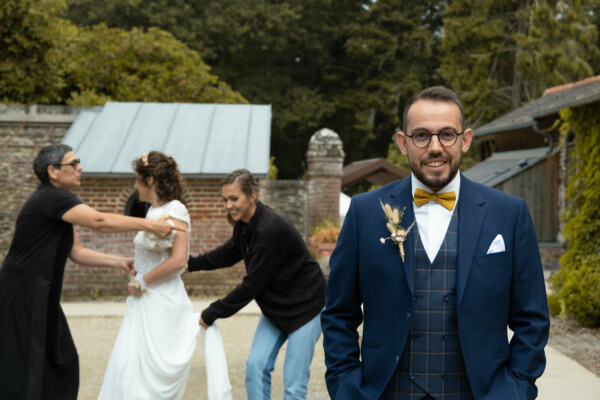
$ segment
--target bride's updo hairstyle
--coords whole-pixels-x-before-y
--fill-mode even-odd
[[[258,195],[259,187],[258,183],[253,176],[251,172],[246,169],[237,169],[228,175],[221,181],[220,186],[221,187],[227,184],[231,184],[236,183],[242,192],[249,198],[250,198],[253,192],[256,192]],[[227,221],[233,226],[235,222],[227,212]]]
[[[182,200],[183,192],[183,178],[180,173],[177,164],[173,158],[158,151],[152,151],[141,155],[143,156],[133,161],[132,165],[135,172],[144,184],[148,184],[149,177],[153,177],[156,184],[156,190],[158,199],[163,201]]]

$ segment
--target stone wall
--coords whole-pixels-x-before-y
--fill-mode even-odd
[[[284,216],[297,228],[301,235],[306,239],[309,235],[307,221],[308,193],[307,183],[301,180],[263,180],[260,184],[260,188],[259,199]]]

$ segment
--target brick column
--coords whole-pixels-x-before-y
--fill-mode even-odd
[[[308,229],[309,235],[315,225],[324,220],[330,219],[335,221],[339,220],[339,196],[341,191],[342,173],[343,163],[345,155],[342,142],[337,133],[327,128],[323,128],[315,133],[310,139],[306,156],[308,167]]]

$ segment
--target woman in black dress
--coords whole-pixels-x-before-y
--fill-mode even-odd
[[[63,312],[59,304],[64,270],[67,257],[78,264],[121,268],[128,272],[132,269],[134,259],[109,255],[88,249],[82,246],[75,233],[73,225],[80,225],[102,232],[149,231],[164,237],[174,228],[163,220],[151,220],[98,212],[81,202],[71,191],[80,185],[82,167],[71,147],[61,144],[44,147],[35,158],[33,168],[41,183],[25,204],[18,216],[12,244],[0,270],[0,399],[76,399],[79,385],[79,370],[77,353]]]

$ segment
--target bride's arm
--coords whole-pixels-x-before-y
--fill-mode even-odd
[[[74,239],[73,246],[69,255],[69,258],[75,263],[88,266],[99,266],[106,267],[121,268],[129,273],[133,267],[133,258],[110,255],[83,247],[74,229]]]
[[[171,218],[175,225],[182,229],[176,234],[171,251],[171,256],[156,268],[149,272],[143,275],[143,281],[147,284],[153,284],[164,280],[181,271],[187,263],[188,259],[188,240],[187,223],[177,219]]]

